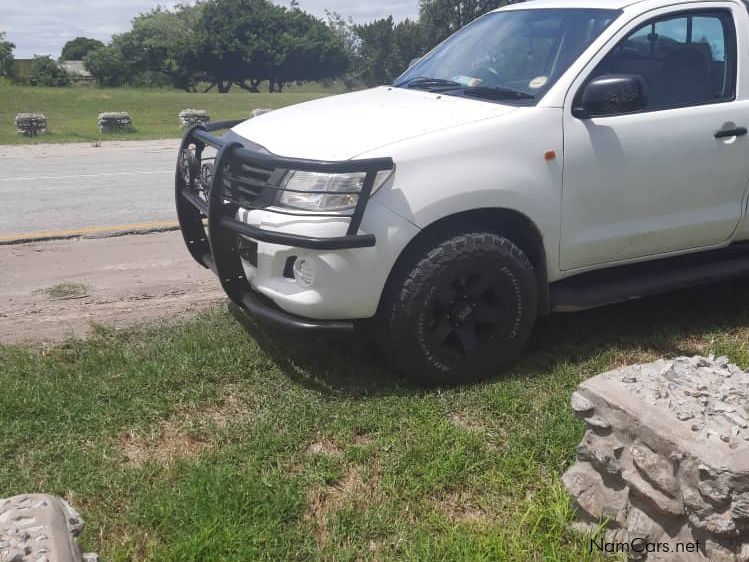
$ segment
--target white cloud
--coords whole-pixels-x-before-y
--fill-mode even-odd
[[[0,31],[6,31],[9,39],[16,44],[15,57],[20,58],[29,58],[34,54],[49,54],[57,58],[65,42],[77,36],[93,37],[107,42],[113,34],[125,31],[129,28],[131,19],[140,13],[147,11],[159,4],[169,6],[175,5],[176,1],[137,0],[0,0]],[[418,9],[418,0],[381,0],[377,2],[353,2],[345,0],[301,0],[301,8],[322,17],[326,8],[361,22],[392,15],[398,20],[416,16]],[[288,6],[290,0],[278,1]]]

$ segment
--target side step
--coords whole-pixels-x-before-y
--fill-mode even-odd
[[[636,264],[616,267],[583,274],[552,284],[550,288],[552,311],[571,311],[582,310],[660,294],[676,290],[749,276],[749,242],[730,246],[724,249]]]

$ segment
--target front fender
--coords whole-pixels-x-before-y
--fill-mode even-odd
[[[514,210],[526,216],[539,230],[546,246],[547,268],[551,281],[559,270],[559,246],[563,177],[563,141],[561,108],[521,108],[508,115],[445,130],[400,142],[362,155],[372,157],[387,153],[392,156],[396,164],[394,179],[374,195],[375,200],[420,228],[424,228],[446,217],[475,209],[502,208]],[[549,160],[546,153],[552,151],[556,156]]]

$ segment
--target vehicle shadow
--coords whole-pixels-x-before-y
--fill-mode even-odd
[[[615,351],[622,354],[623,360],[643,354],[668,357],[715,351],[711,349],[700,349],[698,342],[711,339],[719,332],[728,333],[749,326],[749,281],[744,281],[707,286],[576,313],[555,314],[540,320],[525,356],[505,372],[476,384],[507,379],[549,377],[560,364],[583,364],[604,352]],[[262,349],[291,380],[325,394],[356,398],[390,395],[418,394],[436,390],[414,384],[393,369],[382,349],[368,339],[359,336],[333,337],[291,333],[252,321],[237,305],[229,304],[230,311]]]

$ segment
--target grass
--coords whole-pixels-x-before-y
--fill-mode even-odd
[[[181,137],[177,116],[180,111],[187,108],[208,109],[212,120],[248,119],[253,109],[260,107],[277,108],[310,100],[342,91],[342,86],[334,85],[328,88],[314,84],[289,88],[283,93],[263,93],[251,94],[235,88],[229,94],[207,93],[190,93],[169,89],[94,88],[82,87],[58,88],[41,88],[16,86],[0,81],[0,144],[58,143],[63,142],[94,142],[104,140],[131,140]],[[133,132],[102,135],[98,131],[97,114],[106,111],[128,111],[136,128]],[[48,117],[48,134],[33,138],[16,135],[15,115],[22,112],[42,112]]]
[[[579,381],[612,367],[662,356],[702,353],[726,354],[743,368],[749,368],[749,288],[745,283],[703,289],[572,315],[559,315],[542,321],[527,356],[503,376],[470,387],[419,389],[393,373],[375,351],[362,342],[291,338],[237,321],[221,307],[189,319],[119,331],[98,327],[92,337],[51,347],[0,346],[0,497],[37,490],[62,495],[80,509],[88,525],[82,537],[86,549],[99,551],[106,560],[212,561],[279,560],[449,560],[572,561],[591,560],[585,539],[568,528],[573,515],[559,480],[585,430],[567,403]]]
[[[77,283],[62,283],[37,291],[54,300],[67,300],[81,298],[88,296],[88,288],[85,284]]]

